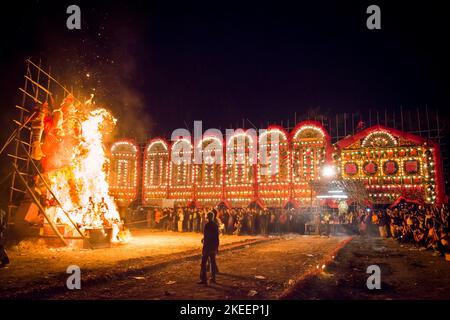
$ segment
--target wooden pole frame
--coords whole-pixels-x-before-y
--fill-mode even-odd
[[[30,155],[23,144],[21,144],[22,148],[23,148],[25,153],[29,159],[40,178],[44,183],[47,189],[51,194],[57,203],[76,230],[79,233],[83,240],[86,240],[88,243],[90,248],[93,249],[93,247],[89,240],[82,232],[71,218],[68,212],[67,212],[63,209],[62,205],[53,192],[47,182],[44,178],[40,172],[39,168],[37,166],[34,162]]]
[[[36,196],[33,191],[29,186],[25,179],[24,179],[20,173],[16,164],[13,164],[13,167],[16,172],[17,175],[22,182],[25,186],[28,191],[36,204],[55,233],[59,239],[64,245],[65,246],[67,246],[67,243],[57,228],[45,212],[45,210],[42,206],[39,200]]]

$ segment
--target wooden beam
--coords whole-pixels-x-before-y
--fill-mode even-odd
[[[93,249],[93,247],[89,240],[82,232],[75,223],[70,216],[69,213],[64,210],[62,205],[59,201],[56,196],[51,189],[47,182],[44,178],[40,172],[39,168],[37,166],[34,162],[25,146],[22,143],[21,145],[28,158],[36,171],[40,178],[44,183],[47,189],[51,194],[58,204],[64,213],[76,230],[80,235],[83,239],[87,241],[91,249]]]
[[[64,238],[51,220],[47,215],[39,200],[34,193],[25,180],[19,172],[17,165],[14,164],[14,169],[18,175],[18,176],[30,194],[34,201],[37,206],[42,213],[52,229],[57,236],[64,245],[65,246],[67,246],[67,243]]]
[[[32,83],[38,87],[46,93],[50,95],[52,94],[44,87],[37,82],[35,81],[31,78],[25,75],[24,77],[30,81]]]
[[[19,88],[20,92],[21,91],[34,101],[40,103],[38,104],[42,104],[42,101],[41,101],[29,93],[24,90],[23,88]]]
[[[14,106],[19,109],[28,113],[31,112],[29,110],[21,106],[17,105]]]

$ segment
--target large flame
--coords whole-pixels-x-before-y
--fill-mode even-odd
[[[53,204],[47,207],[47,212],[55,222],[65,224],[74,235],[74,230],[70,229],[72,225],[67,215],[83,230],[90,228],[112,228],[112,241],[118,241],[120,218],[115,202],[109,194],[109,189],[105,167],[108,160],[105,154],[103,139],[110,127],[116,123],[116,119],[105,109],[95,109],[78,117],[81,129],[78,138],[69,137],[64,148],[69,151],[64,153],[70,155],[70,159],[64,161],[58,160],[69,164],[49,171],[45,173],[51,189],[61,206]],[[62,148],[57,147],[56,152]]]

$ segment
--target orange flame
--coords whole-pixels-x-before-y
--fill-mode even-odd
[[[56,222],[63,223],[70,227],[71,225],[66,213],[82,230],[88,228],[101,228],[112,227],[112,241],[117,241],[120,228],[120,216],[113,198],[109,194],[109,187],[105,170],[105,165],[108,160],[105,154],[103,138],[108,131],[117,121],[106,109],[97,109],[87,113],[81,121],[81,133],[79,141],[72,146],[70,164],[60,169],[50,171],[46,173],[51,189],[62,206],[51,206],[47,208],[47,213]]]

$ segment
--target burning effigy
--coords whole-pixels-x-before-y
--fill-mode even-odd
[[[109,194],[109,186],[107,180],[107,168],[108,159],[105,153],[104,138],[111,133],[117,121],[110,112],[103,108],[96,108],[92,98],[84,102],[77,101],[72,95],[68,95],[63,100],[61,104],[51,110],[46,102],[34,109],[35,117],[32,122],[32,140],[31,157],[35,160],[40,160],[42,171],[41,177],[45,182],[38,177],[35,186],[41,186],[40,195],[45,209],[45,213],[55,224],[64,226],[64,236],[75,236],[78,229],[88,235],[94,231],[109,235],[110,242],[117,242],[122,240],[122,228],[120,216],[113,198]]]

